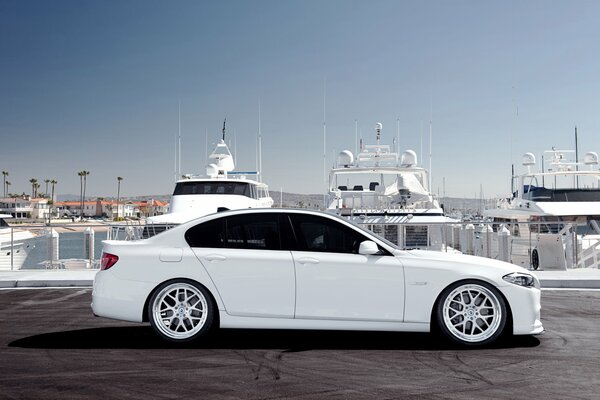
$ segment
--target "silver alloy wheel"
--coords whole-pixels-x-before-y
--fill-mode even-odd
[[[455,288],[445,298],[442,310],[443,316],[443,322],[449,333],[464,342],[475,343],[483,342],[493,336],[498,330],[503,319],[500,301],[496,295],[486,287],[476,284],[465,284]]]
[[[154,298],[152,305],[152,312],[156,327],[162,334],[171,339],[176,340],[185,340],[197,334],[203,328],[207,321],[208,315],[208,301],[204,294],[195,286],[191,284],[183,282],[177,282],[164,287]]]

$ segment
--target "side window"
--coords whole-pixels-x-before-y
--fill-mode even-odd
[[[225,247],[229,248],[252,249],[277,250],[281,250],[281,239],[279,221],[279,214],[273,213],[265,213],[263,214],[256,214],[238,215],[225,218],[226,222],[226,228]]]
[[[213,220],[199,224],[187,230],[185,234],[185,238],[188,244],[192,247],[217,248],[224,248],[225,229],[224,218],[219,219]]]
[[[361,242],[369,239],[349,227],[330,219],[311,215],[290,214],[297,237],[299,250],[321,252],[348,253],[352,253],[357,254]]]

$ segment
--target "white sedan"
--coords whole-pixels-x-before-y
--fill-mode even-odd
[[[494,341],[504,334],[526,335],[542,333],[543,328],[540,318],[540,286],[536,277],[521,267],[491,259],[426,251],[404,251],[378,236],[335,216],[319,212],[283,209],[247,209],[213,214],[181,225],[150,238],[136,241],[104,241],[101,269],[94,280],[92,309],[95,315],[133,322],[149,322],[157,334],[168,341],[185,342],[204,336],[213,328],[308,329],[430,332],[435,329],[454,342],[465,345],[484,345]]]

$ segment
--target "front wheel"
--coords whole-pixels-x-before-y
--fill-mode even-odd
[[[503,298],[496,289],[487,283],[475,281],[456,283],[447,288],[443,293],[438,303],[436,312],[438,325],[445,337],[458,344],[469,346],[485,345],[497,340],[502,334],[506,325],[507,315],[507,308]]]
[[[186,280],[177,280],[164,283],[156,289],[151,298],[148,307],[149,320],[155,332],[164,339],[168,341],[181,343],[191,341],[206,334],[211,328],[214,318],[214,307],[210,296],[207,290],[193,282]]]

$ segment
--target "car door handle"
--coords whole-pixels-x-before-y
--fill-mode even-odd
[[[210,254],[205,257],[205,259],[212,262],[215,261],[225,261],[227,258],[225,256],[217,254]]]
[[[310,257],[303,257],[296,260],[301,264],[318,264],[320,261],[317,259]]]

